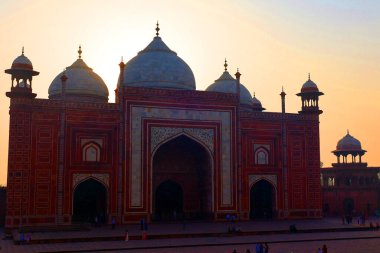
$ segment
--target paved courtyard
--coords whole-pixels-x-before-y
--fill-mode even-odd
[[[361,231],[350,231],[361,227],[356,224],[342,225],[339,220],[328,219],[309,221],[274,221],[248,222],[236,223],[244,231],[257,232],[268,231],[262,234],[244,236],[240,234],[229,234],[225,233],[228,223],[189,223],[184,227],[182,223],[168,224],[152,224],[147,231],[152,235],[165,235],[170,239],[131,240],[127,242],[116,238],[124,234],[125,229],[128,229],[131,236],[139,236],[141,232],[136,224],[125,227],[119,227],[115,230],[111,230],[110,227],[93,228],[89,231],[36,233],[32,233],[32,239],[45,240],[49,243],[44,243],[24,245],[15,245],[12,240],[1,240],[0,244],[2,248],[0,253],[7,252],[11,253],[52,252],[136,252],[140,253],[144,252],[173,253],[182,252],[186,253],[195,252],[217,252],[223,253],[232,252],[234,248],[240,253],[250,249],[251,252],[255,252],[255,242],[268,242],[270,249],[269,253],[297,253],[305,252],[315,253],[323,244],[327,244],[329,253],[347,252],[352,253],[380,253],[380,231],[365,230]],[[60,243],[50,243],[56,238],[95,238],[104,236],[105,240],[92,242],[88,241]],[[300,232],[293,234],[287,232],[290,224],[295,224]],[[315,229],[326,230],[330,229],[335,232],[319,232]],[[336,232],[338,228],[344,228],[349,230]],[[209,234],[214,236],[207,236]]]

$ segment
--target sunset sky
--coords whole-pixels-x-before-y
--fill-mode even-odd
[[[9,121],[9,99],[4,94],[11,88],[11,78],[2,71],[10,67],[12,62],[21,52],[21,48],[25,46],[25,54],[32,62],[35,69],[41,74],[33,79],[33,90],[39,98],[47,98],[48,87],[57,74],[76,60],[78,47],[82,45],[82,58],[107,83],[110,93],[110,102],[114,102],[114,92],[119,70],[118,64],[123,55],[125,62],[133,57],[149,43],[155,35],[155,25],[158,19],[161,28],[160,35],[166,44],[182,58],[193,70],[198,90],[203,90],[222,74],[224,58],[228,59],[230,73],[235,73],[237,67],[242,74],[241,81],[260,100],[267,111],[279,112],[281,108],[280,94],[282,85],[287,93],[286,102],[287,113],[300,111],[301,101],[296,95],[310,72],[311,78],[325,95],[320,98],[320,107],[324,112],[320,118],[321,159],[325,167],[336,161],[331,152],[348,129],[353,136],[361,141],[363,149],[369,151],[362,159],[371,166],[380,166],[379,144],[380,140],[380,44],[380,1],[372,0],[215,0],[163,0],[157,1],[131,0],[109,1],[93,0],[0,0],[0,115],[1,119],[0,138],[0,185],[6,185]]]

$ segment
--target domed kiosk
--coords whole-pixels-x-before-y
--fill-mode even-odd
[[[302,91],[296,95],[300,96],[302,100],[302,109],[299,113],[314,113],[316,112],[320,114],[322,113],[322,110],[319,110],[319,106],[318,102],[319,100],[319,96],[321,96],[325,94],[321,92],[320,92],[317,85],[310,78],[310,74],[309,72],[308,79],[302,86],[301,90]]]
[[[159,35],[159,28],[157,23],[156,36],[151,43],[143,50],[139,52],[136,56],[126,63],[124,68],[123,85],[126,86],[150,88],[169,89],[192,90],[196,90],[195,79],[193,73],[189,66],[173,51],[165,44]]]
[[[6,69],[4,73],[10,74],[12,81],[11,92],[7,92],[6,95],[9,97],[28,97],[33,98],[37,95],[32,92],[32,80],[33,76],[39,75],[39,72],[33,70],[33,66],[31,61],[24,55],[24,46],[22,49],[22,54],[13,61],[10,69]],[[13,82],[16,81],[16,84]]]
[[[343,158],[343,163],[347,163],[347,155],[351,155],[352,159],[352,163],[356,163],[356,157],[359,156],[359,163],[362,163],[361,158],[365,153],[367,151],[362,149],[360,141],[355,138],[349,134],[349,131],[347,131],[347,134],[337,143],[336,150],[332,151],[333,154],[337,156],[337,162],[340,163],[340,156],[344,157]]]
[[[65,80],[64,91],[64,95],[65,99],[72,100],[90,101],[101,102],[107,102],[109,93],[106,85],[100,76],[95,73],[83,60],[81,56],[82,51],[80,46],[77,54],[79,54],[78,58],[71,66],[67,67],[64,71],[57,75],[50,85],[48,92],[49,94],[49,99],[59,99],[63,97],[62,95],[63,87],[61,78],[64,74],[67,79]]]

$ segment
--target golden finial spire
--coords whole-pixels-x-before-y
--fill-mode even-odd
[[[310,80],[310,71],[308,74],[308,80]]]
[[[349,135],[349,130],[347,128],[347,135]]]
[[[227,68],[228,66],[226,58],[225,59],[224,68],[225,66],[224,70],[227,71]]]
[[[157,21],[156,27],[155,31],[156,29],[156,36],[159,37],[159,33],[160,29],[159,26],[159,22]]]
[[[254,96],[253,96],[255,99],[255,93],[254,91]]]
[[[24,45],[22,48],[22,55],[24,55]]]
[[[78,52],[78,58],[81,59],[82,50],[81,49],[81,45],[79,45],[79,48],[77,52]]]

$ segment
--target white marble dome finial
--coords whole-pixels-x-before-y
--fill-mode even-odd
[[[159,26],[159,22],[157,21],[156,27],[155,31],[156,29],[156,36],[159,37],[159,33],[160,29]]]
[[[78,58],[81,59],[82,50],[81,49],[81,45],[79,45],[79,48],[77,52],[78,52]]]

